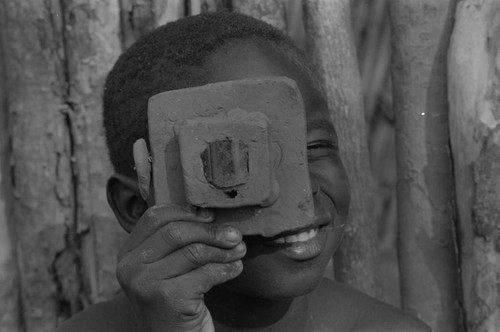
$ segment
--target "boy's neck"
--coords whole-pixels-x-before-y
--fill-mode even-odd
[[[213,289],[209,293],[205,295],[205,302],[212,316],[217,331],[230,331],[247,330],[262,331],[286,331],[303,330],[309,322],[308,303],[307,295],[295,298],[289,299],[272,300],[248,297],[243,295],[217,289]]]

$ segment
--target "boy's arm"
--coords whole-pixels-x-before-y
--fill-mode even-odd
[[[210,314],[203,301],[203,296],[213,286],[234,278],[242,272],[242,259],[246,251],[241,234],[235,228],[212,223],[213,215],[207,210],[185,210],[178,206],[151,207],[138,222],[118,257],[117,277],[131,304],[141,330],[154,331],[213,331],[213,324]]]

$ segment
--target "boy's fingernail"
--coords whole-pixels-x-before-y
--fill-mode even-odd
[[[240,260],[233,262],[234,273],[240,273],[243,268],[243,262]]]
[[[235,247],[235,251],[240,252],[244,252],[246,249],[246,244],[245,246],[244,242],[241,242]]]
[[[241,241],[241,237],[239,231],[231,227],[230,227],[226,230],[225,235],[225,237],[227,241],[232,242],[237,242]]]
[[[205,218],[209,218],[213,217],[213,212],[207,209],[199,209],[197,213],[202,217]]]

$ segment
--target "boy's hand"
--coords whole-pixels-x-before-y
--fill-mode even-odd
[[[149,331],[214,331],[213,323],[209,312],[203,301],[204,294],[213,286],[234,278],[242,272],[241,258],[245,255],[246,249],[239,231],[232,227],[213,223],[213,214],[206,210],[195,211],[176,206],[158,206],[148,209],[138,222],[118,257],[117,278],[131,302],[142,330]]]

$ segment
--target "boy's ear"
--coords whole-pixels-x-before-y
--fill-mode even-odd
[[[124,230],[130,233],[137,222],[147,209],[149,204],[141,197],[137,181],[129,177],[115,173],[109,179],[107,183],[107,200],[120,224]]]

